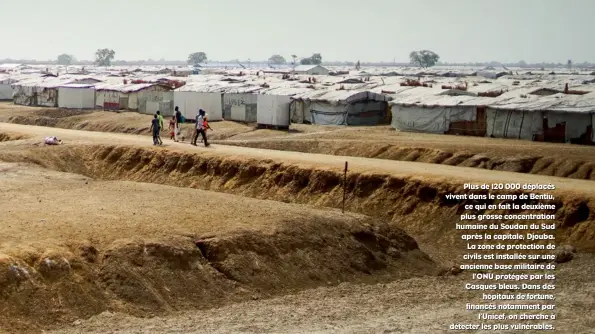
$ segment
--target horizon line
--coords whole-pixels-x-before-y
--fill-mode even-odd
[[[522,61],[512,62],[493,61],[474,61],[454,62],[440,61],[435,65],[457,65],[461,66],[470,65],[517,65],[524,62],[524,66],[549,64],[562,65],[567,66],[568,62],[526,62]],[[131,63],[131,65],[135,65],[149,62],[152,65],[168,65],[168,63],[173,63],[188,64],[188,60],[171,60],[161,59],[157,60],[151,59],[139,59],[135,60],[112,60],[112,64],[117,63]],[[208,60],[202,64],[216,63],[227,64],[233,63],[248,64],[254,63],[254,64],[287,65],[293,65],[291,61],[279,64],[275,64],[271,63],[267,60],[243,60],[233,59],[231,60]],[[7,58],[0,59],[0,64],[7,63],[39,63],[56,64],[58,60],[47,60]],[[387,65],[413,65],[408,61],[359,61],[362,65],[386,64]],[[332,61],[324,61],[319,65],[330,64],[356,64],[358,61],[336,60]],[[70,65],[78,65],[76,64],[86,65],[95,63],[95,60],[76,60]],[[572,65],[585,65],[589,66],[595,64],[587,61],[581,62],[573,62]],[[295,65],[302,65],[298,63]]]

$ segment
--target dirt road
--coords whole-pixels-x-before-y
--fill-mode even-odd
[[[335,127],[305,124],[292,124],[288,131],[265,129],[258,129],[252,124],[229,121],[211,123],[213,131],[209,131],[209,138],[212,143],[264,149],[342,156],[360,157],[401,161],[411,161],[445,165],[543,175],[595,181],[595,147],[591,146],[554,143],[535,142],[519,140],[405,132],[396,131],[390,126]],[[0,102],[0,122],[51,127],[55,128],[116,133],[138,134],[149,136],[149,127],[151,116],[135,112],[79,111],[54,108],[39,108],[22,106]],[[182,124],[182,136],[188,139],[192,136],[193,124]]]
[[[561,191],[577,191],[589,193],[595,193],[595,187],[589,182],[564,178],[497,171],[412,162],[383,160],[375,159],[280,151],[221,145],[212,145],[208,149],[201,146],[195,147],[188,144],[165,141],[165,146],[155,148],[179,151],[191,151],[228,157],[267,160],[272,160],[318,168],[327,168],[342,170],[346,160],[349,164],[349,170],[353,171],[383,174],[398,176],[407,176],[451,182],[502,183],[523,183],[545,184],[552,183]],[[54,135],[64,140],[66,144],[71,143],[99,143],[113,145],[133,145],[147,147],[153,146],[150,139],[145,136],[73,130],[0,123],[0,132],[19,133],[29,135],[40,143],[45,136]]]

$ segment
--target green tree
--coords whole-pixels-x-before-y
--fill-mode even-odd
[[[300,60],[300,64],[303,65],[311,65],[312,63],[312,62],[311,58],[304,58]]]
[[[75,61],[74,56],[66,54],[62,54],[57,57],[57,63],[60,65],[66,65],[66,66],[70,65]]]
[[[411,52],[409,56],[410,58],[410,62],[423,68],[428,68],[433,66],[437,63],[439,59],[439,55],[432,51],[428,50],[423,50],[419,51],[415,51]]]
[[[318,65],[322,63],[322,57],[320,53],[315,53],[310,57],[301,59],[300,63],[303,65]]]
[[[197,52],[189,54],[187,63],[194,66],[200,66],[200,64],[205,62],[207,60],[207,56],[206,53],[202,52]]]
[[[268,61],[269,61],[269,63],[278,65],[281,64],[285,64],[286,62],[285,58],[283,56],[279,55],[274,55],[270,57]]]
[[[314,53],[310,58],[312,64],[319,65],[322,63],[322,57],[320,53]]]
[[[98,49],[95,54],[95,63],[99,66],[110,66],[112,61],[115,57],[115,51],[107,48],[102,48],[104,49]]]

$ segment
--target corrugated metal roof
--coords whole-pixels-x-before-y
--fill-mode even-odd
[[[295,71],[298,72],[305,72],[313,69],[320,66],[324,68],[323,66],[319,65],[299,65],[295,67]]]
[[[428,69],[409,67],[370,67],[357,71],[351,66],[327,68],[333,71],[345,71],[349,74],[334,76],[317,76],[315,82],[307,82],[309,75],[291,75],[291,79],[282,78],[283,73],[256,75],[261,69],[233,69],[215,68],[209,69],[218,74],[192,75],[183,79],[187,84],[177,91],[266,94],[292,96],[298,98],[334,101],[346,101],[353,96],[362,96],[362,92],[381,94],[393,99],[394,104],[413,104],[429,106],[442,105],[487,105],[496,108],[517,108],[523,110],[533,110],[551,108],[558,110],[582,112],[593,110],[594,101],[591,94],[581,95],[571,95],[559,94],[547,96],[538,96],[529,94],[541,88],[562,91],[567,83],[571,90],[595,92],[595,77],[590,70],[576,70],[563,75],[549,73],[562,70],[509,69],[511,73],[497,79],[487,79],[476,76],[457,77],[461,74],[470,75],[482,68],[464,67],[435,67]],[[123,84],[123,80],[141,80],[151,82],[162,80],[180,80],[181,78],[142,72],[147,66],[112,67],[107,71],[103,67],[85,66],[85,75],[61,73],[59,77],[42,77],[40,71],[49,68],[53,74],[66,69],[52,65],[30,66],[30,72],[19,69],[12,73],[0,75],[0,83],[33,87],[41,89],[62,86],[73,83],[82,78],[91,78],[103,81],[94,85],[99,90],[107,89],[125,92],[136,91],[151,86],[151,83],[139,84]],[[502,90],[508,91],[498,97],[448,96],[456,93],[440,87],[444,85],[453,86],[467,81],[467,90],[463,94],[475,94]],[[433,88],[400,86],[407,78],[418,79],[417,75],[428,75],[418,78],[423,82],[430,83]],[[316,65],[303,65],[304,70]],[[138,67],[141,72],[133,72]],[[352,83],[339,83],[347,80]]]
[[[150,83],[130,84],[126,84],[122,83],[99,83],[95,85],[95,89],[99,91],[103,91],[107,90],[116,91],[127,93],[140,91],[140,90],[157,85],[159,84],[154,83]]]
[[[371,91],[363,90],[312,90],[295,95],[292,99],[315,101],[324,101],[342,103],[352,103],[363,100],[384,101],[388,101],[388,96],[382,94],[378,94]]]
[[[92,84],[82,84],[68,83],[70,84],[64,84],[57,87],[61,88],[94,88],[94,85]]]

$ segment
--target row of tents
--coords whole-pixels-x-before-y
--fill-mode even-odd
[[[325,125],[363,125],[390,124],[397,130],[563,142],[594,143],[593,127],[595,120],[595,81],[585,78],[545,80],[527,77],[518,80],[504,77],[490,81],[481,78],[467,79],[457,78],[457,82],[440,82],[435,79],[425,81],[391,77],[343,78],[312,77],[284,78],[234,74],[230,75],[200,75],[189,78],[188,82],[181,83],[172,78],[151,78],[135,79],[70,76],[21,78],[0,78],[0,93],[10,90],[15,104],[76,109],[133,110],[150,115],[159,109],[165,115],[173,114],[174,106],[179,106],[185,117],[192,118],[198,108],[207,110],[212,120],[230,120],[285,127],[292,123],[307,123]]]

